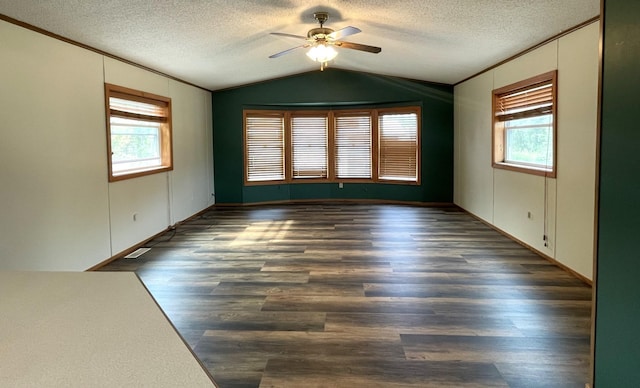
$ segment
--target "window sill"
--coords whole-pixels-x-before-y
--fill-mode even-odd
[[[534,175],[547,177],[552,178],[556,178],[556,173],[555,169],[551,170],[546,169],[532,166],[526,166],[515,164],[500,162],[494,162],[492,165],[493,168],[500,169],[517,172]]]
[[[297,178],[299,179],[287,180],[259,181],[253,181],[251,182],[245,181],[244,186],[274,185],[319,184],[336,184],[340,183],[361,184],[388,184],[412,186],[419,186],[420,182],[405,180],[386,180],[380,179],[376,180],[368,179],[360,179],[352,178],[327,180],[329,179],[305,179]]]
[[[109,173],[109,182],[121,181],[124,180],[131,179],[143,176],[155,174],[169,171],[173,170],[173,166],[161,166],[157,167],[149,168],[144,169],[128,171],[115,174]]]

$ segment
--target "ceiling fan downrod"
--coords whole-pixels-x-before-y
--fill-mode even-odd
[[[320,25],[320,28],[323,28],[323,24],[328,20],[328,13],[326,12],[315,12],[314,14],[314,18],[317,20]]]

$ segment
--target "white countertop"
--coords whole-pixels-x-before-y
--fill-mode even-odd
[[[175,330],[134,273],[126,272],[0,272],[0,387],[216,387],[210,377]]]

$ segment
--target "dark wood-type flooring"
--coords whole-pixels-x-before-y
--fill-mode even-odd
[[[217,208],[212,209],[146,244],[153,249],[137,259],[120,259],[100,269],[104,271],[136,271],[166,314],[222,387],[584,387],[589,377],[591,287],[454,207],[437,208],[396,205],[318,204]]]

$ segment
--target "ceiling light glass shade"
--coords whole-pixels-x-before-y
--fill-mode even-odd
[[[318,44],[312,47],[311,47],[309,51],[307,52],[307,56],[313,60],[318,62],[323,63],[333,60],[337,56],[337,52],[331,45],[323,44]]]

